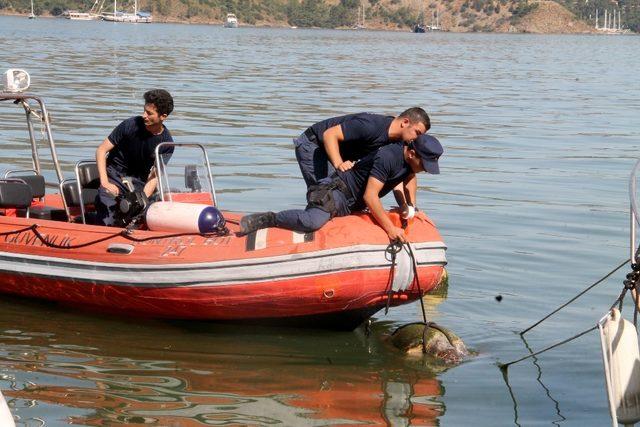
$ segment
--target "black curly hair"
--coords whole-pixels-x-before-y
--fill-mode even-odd
[[[165,114],[168,115],[173,111],[174,105],[173,99],[169,92],[163,89],[153,89],[144,93],[145,104],[154,104],[158,113],[161,115]]]

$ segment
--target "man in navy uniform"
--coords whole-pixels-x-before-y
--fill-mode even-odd
[[[437,139],[430,135],[422,135],[407,144],[401,142],[387,145],[361,159],[351,168],[345,171],[338,170],[333,176],[321,179],[318,185],[312,185],[307,193],[307,209],[288,210],[275,213],[269,212],[247,215],[240,220],[240,236],[262,228],[277,227],[304,232],[316,231],[334,216],[346,216],[353,212],[368,208],[380,227],[384,229],[390,240],[406,241],[403,229],[395,226],[387,215],[380,199],[400,183],[404,184],[406,201],[411,207],[416,205],[416,174],[423,171],[433,174],[439,174],[438,158],[443,154],[443,148]]]
[[[123,181],[123,177],[130,177],[135,190],[143,190],[147,197],[151,196],[155,190],[157,182],[154,165],[155,159],[155,148],[162,142],[174,142],[170,133],[163,123],[173,110],[174,105],[172,96],[166,90],[160,89],[149,90],[144,95],[145,104],[142,116],[135,116],[121,122],[99,146],[96,151],[96,160],[100,178],[100,186],[96,200],[97,219],[99,224],[114,226],[115,197],[128,190]],[[167,162],[173,151],[173,147],[164,147],[161,153]]]
[[[381,147],[388,144],[401,141],[408,142],[427,132],[431,127],[429,115],[421,108],[415,106],[405,111],[396,117],[367,113],[352,114],[323,120],[309,127],[304,133],[294,140],[296,158],[298,162],[307,187],[317,184],[320,180],[329,176],[336,170],[345,172],[353,167],[355,162]]]

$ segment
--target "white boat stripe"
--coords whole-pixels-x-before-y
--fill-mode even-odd
[[[386,259],[384,251],[377,252],[357,252],[336,254],[306,259],[292,259],[286,263],[250,265],[231,265],[205,269],[183,270],[171,272],[165,269],[154,271],[142,268],[138,265],[132,265],[125,268],[114,268],[114,264],[96,265],[91,268],[78,264],[50,260],[46,263],[34,263],[25,258],[4,259],[0,260],[0,270],[25,275],[32,275],[55,277],[85,281],[137,285],[175,286],[186,285],[221,285],[226,284],[270,281],[279,278],[293,278],[332,273],[345,270],[362,269],[390,269],[390,262]],[[418,265],[446,265],[445,249],[415,249]]]
[[[330,256],[362,252],[373,253],[383,253],[388,245],[355,245],[351,246],[316,251],[257,258],[252,258],[224,261],[216,261],[204,263],[183,263],[155,265],[144,264],[128,263],[123,267],[121,263],[114,263],[88,261],[59,257],[43,256],[10,252],[0,252],[0,257],[25,260],[32,260],[47,264],[51,262],[64,263],[91,268],[102,267],[131,271],[131,269],[142,272],[146,270],[196,270],[240,266],[244,267],[269,264],[286,263],[296,260],[320,258]],[[444,252],[447,248],[442,241],[412,244],[415,250],[439,249]],[[218,250],[224,250],[223,246]]]

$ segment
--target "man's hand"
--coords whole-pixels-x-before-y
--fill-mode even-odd
[[[117,196],[119,193],[119,188],[114,184],[110,182],[108,182],[108,183],[101,185],[108,193],[114,196]]]
[[[347,161],[342,162],[337,168],[339,170],[343,172],[347,172],[345,171],[352,169],[355,164],[355,162],[347,160]]]
[[[404,243],[408,241],[407,240],[403,229],[398,227],[393,226],[387,233],[390,240],[391,241],[399,240],[399,241]]]

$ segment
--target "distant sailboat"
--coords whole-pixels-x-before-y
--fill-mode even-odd
[[[364,4],[362,4],[358,6],[357,22],[352,28],[353,29],[361,30],[362,29],[366,29],[365,18],[365,8]],[[362,11],[362,13],[359,12]]]
[[[150,13],[142,12],[138,12],[137,5],[137,0],[134,1],[134,14],[130,13],[120,12],[117,11],[117,0],[114,0],[114,10],[113,14],[103,14],[102,18],[107,21],[119,22],[142,23],[152,23],[152,16]]]
[[[31,0],[31,12],[29,16],[27,17],[30,19],[36,19],[36,16],[34,12],[34,7],[33,0]]]

